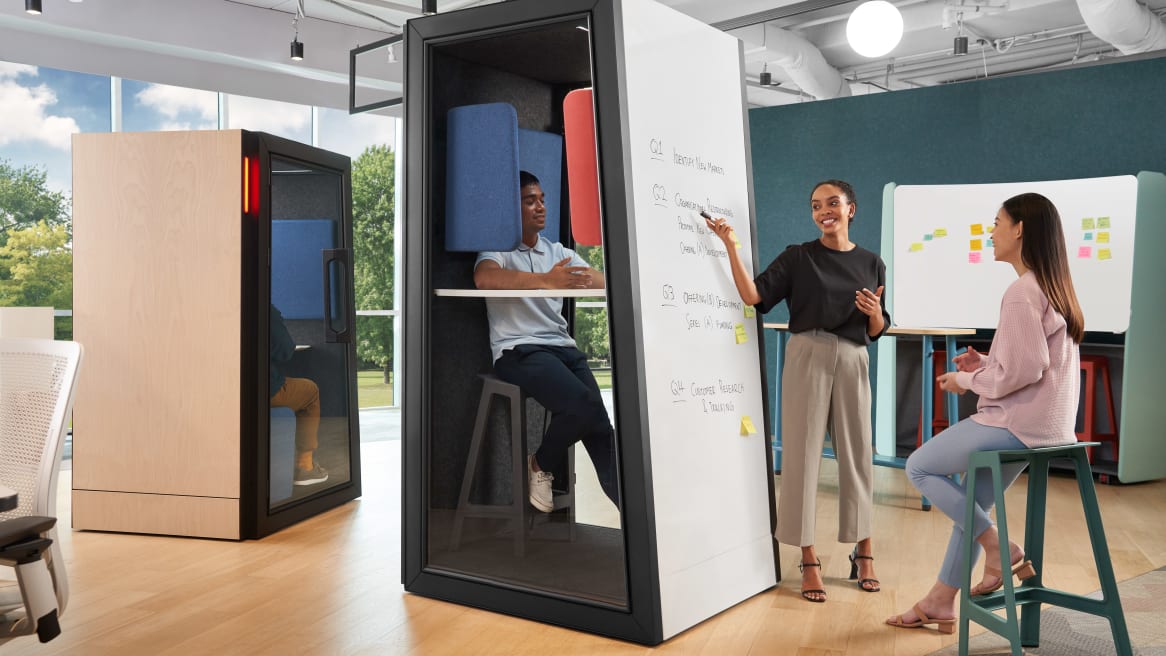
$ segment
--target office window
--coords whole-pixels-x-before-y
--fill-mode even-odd
[[[306,144],[312,144],[311,108],[307,106],[237,95],[224,94],[226,113],[225,129],[242,129],[264,132]]]
[[[218,128],[218,96],[216,92],[131,80],[122,80],[122,132],[184,130],[212,130]]]

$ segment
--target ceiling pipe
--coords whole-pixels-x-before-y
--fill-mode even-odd
[[[1095,35],[1117,47],[1124,54],[1133,54],[1166,48],[1166,28],[1161,19],[1149,9],[1133,0],[1077,0],[1077,4],[1086,24]]]
[[[807,94],[819,100],[851,96],[850,86],[838,70],[828,63],[820,50],[806,39],[790,31],[764,24],[741,29],[734,33],[745,45],[746,62],[763,62],[782,68],[791,81]]]

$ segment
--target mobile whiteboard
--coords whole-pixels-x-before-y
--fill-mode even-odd
[[[896,325],[918,327],[996,328],[1000,301],[1007,286],[1017,278],[1012,266],[994,259],[990,232],[996,213],[1005,199],[1024,192],[1037,192],[1049,198],[1060,212],[1072,279],[1089,331],[1123,333],[1129,328],[1137,193],[1137,180],[1133,175],[1071,180],[967,185],[899,186],[894,189],[893,222],[893,292],[890,298],[892,316]]]

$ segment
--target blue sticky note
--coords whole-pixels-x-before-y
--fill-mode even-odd
[[[1084,240],[1088,241],[1092,241],[1093,239],[1093,233],[1089,232],[1085,232],[1087,233],[1084,233]]]
[[[929,233],[930,234],[925,234],[923,237],[924,241],[930,241],[933,239],[933,235]]]

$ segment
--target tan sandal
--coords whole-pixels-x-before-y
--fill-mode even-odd
[[[932,624],[936,625],[936,629],[941,633],[951,635],[954,631],[956,618],[944,619],[929,618],[916,603],[912,609],[916,614],[918,619],[913,622],[904,622],[902,614],[896,616],[885,621],[886,624],[897,628],[919,628]]]
[[[984,585],[983,580],[972,588],[969,592],[970,596],[977,596],[986,595],[996,591],[1002,588],[1004,584],[1004,579],[1002,575],[1002,571],[991,567],[985,561],[984,570],[984,576],[994,576],[997,580],[993,585],[989,586]],[[1036,572],[1032,562],[1024,559],[1023,554],[1020,560],[1011,568],[1011,574],[1017,576],[1020,581],[1024,581],[1035,576]]]

